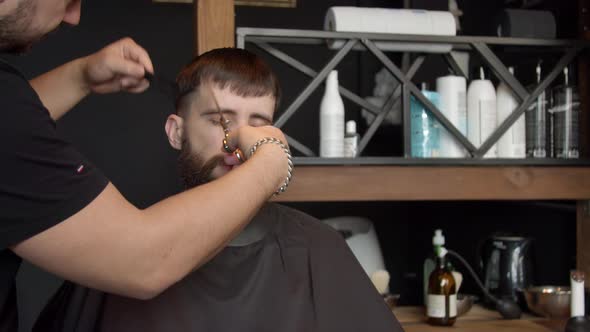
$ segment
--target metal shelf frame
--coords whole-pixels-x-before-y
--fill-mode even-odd
[[[348,54],[361,46],[375,56],[391,73],[400,83],[389,97],[382,107],[377,107],[341,85],[339,89],[342,96],[375,115],[374,119],[360,140],[358,154],[360,155],[384,120],[386,115],[402,103],[402,111],[405,158],[387,158],[361,157],[348,161],[344,157],[327,163],[337,162],[347,164],[430,164],[434,165],[449,164],[490,165],[509,164],[538,165],[559,165],[572,164],[587,165],[588,161],[569,161],[550,159],[537,160],[529,158],[517,160],[500,159],[492,162],[482,159],[486,153],[550,85],[569,64],[579,55],[590,47],[590,42],[579,40],[555,40],[539,39],[457,36],[436,36],[343,32],[304,30],[253,28],[241,27],[236,30],[237,48],[245,48],[246,43],[251,43],[304,74],[312,78],[308,84],[290,104],[274,124],[280,128],[299,110],[302,105],[344,58]],[[520,104],[479,147],[474,146],[443,114],[440,110],[426,98],[412,81],[413,77],[423,63],[427,54],[418,53],[407,72],[402,71],[375,43],[387,41],[422,44],[444,44],[452,45],[453,50],[467,50],[479,54],[499,80],[507,84],[513,91]],[[412,95],[429,110],[446,130],[467,150],[472,158],[438,160],[434,158],[422,161],[416,158],[407,158],[411,155],[410,128],[410,99]],[[507,67],[492,50],[491,46],[498,47],[516,47],[559,54],[560,58],[549,73],[529,92],[509,71]],[[318,72],[270,44],[296,44],[325,46],[327,41],[335,39],[346,42]],[[287,136],[290,146],[309,158],[297,158],[296,162],[311,164],[327,164],[310,149],[291,136]],[[430,53],[434,55],[443,56],[449,67],[456,75],[465,76],[450,53]]]

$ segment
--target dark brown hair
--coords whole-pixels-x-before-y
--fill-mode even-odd
[[[243,97],[254,97],[271,96],[275,98],[275,112],[278,107],[280,96],[280,86],[276,76],[268,64],[261,58],[255,54],[243,49],[231,48],[219,48],[204,53],[194,58],[188,65],[183,68],[177,77],[178,94],[176,100],[176,107],[178,112],[184,97],[188,94],[196,90],[204,83],[212,83],[221,89],[229,88],[234,93]]]

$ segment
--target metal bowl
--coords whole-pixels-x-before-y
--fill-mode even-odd
[[[537,287],[532,287],[525,290],[524,293],[527,305],[530,311],[541,316],[551,318],[568,318],[570,315],[570,307],[571,291],[569,287],[553,286],[541,286]]]

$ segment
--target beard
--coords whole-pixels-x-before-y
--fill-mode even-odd
[[[216,167],[222,163],[224,159],[223,155],[215,156],[206,161],[198,155],[192,152],[191,144],[187,139],[183,139],[178,162],[180,175],[186,189],[189,189],[204,184],[213,180],[214,179],[212,174]]]
[[[38,42],[48,35],[58,30],[59,26],[52,30],[46,33],[41,33],[37,31],[24,32],[29,30],[33,22],[33,14],[36,8],[36,1],[28,0],[20,2],[14,12],[0,18],[0,52],[12,53],[19,54],[24,53],[30,50],[34,44]]]

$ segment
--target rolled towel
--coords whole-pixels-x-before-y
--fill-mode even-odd
[[[326,14],[324,28],[328,31],[378,33],[424,35],[435,35],[452,36],[456,35],[456,28],[453,14],[445,11],[432,11],[407,9],[374,8],[352,7],[343,7],[337,6],[330,8]],[[452,49],[452,45],[434,43],[430,44],[405,42],[387,42],[383,41],[375,43],[381,50],[390,51],[415,52],[438,53],[447,53]],[[344,44],[344,40],[330,40],[327,45],[332,49],[340,49]],[[361,45],[357,45],[358,49],[363,49]]]

